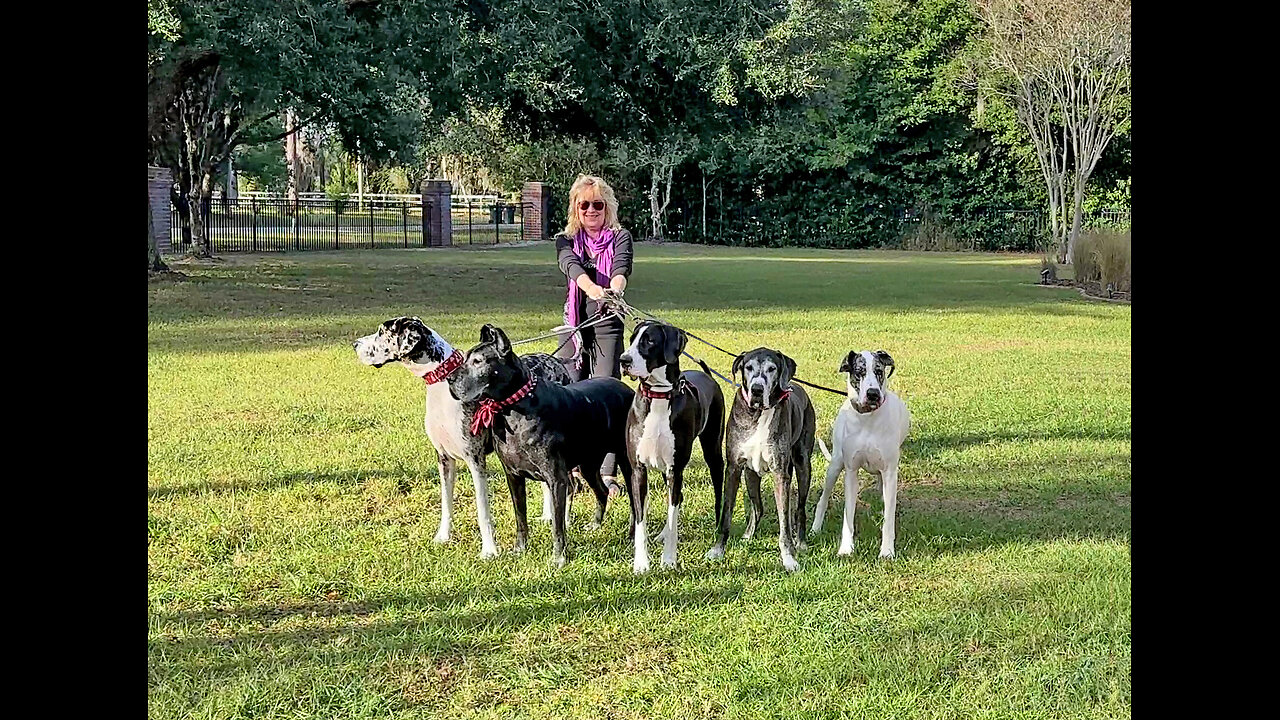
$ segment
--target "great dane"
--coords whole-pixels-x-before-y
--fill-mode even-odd
[[[491,516],[489,489],[484,460],[492,450],[492,439],[487,432],[476,435],[469,433],[471,413],[450,394],[443,380],[461,365],[463,355],[417,317],[398,317],[385,321],[374,333],[357,339],[352,345],[361,363],[379,368],[390,362],[398,362],[426,382],[426,408],[424,422],[426,433],[437,454],[442,487],[442,517],[434,541],[443,544],[451,539],[454,488],[458,460],[467,464],[475,487],[479,525],[482,541],[481,558],[490,558],[498,554]],[[541,380],[549,384],[568,384],[569,376],[563,364],[550,355],[539,353],[520,358]],[[550,521],[550,495],[544,492],[544,517]],[[523,542],[517,542],[516,550],[523,550]]]
[[[639,380],[639,391],[632,402],[626,424],[627,456],[633,467],[629,494],[639,514],[634,531],[634,573],[639,574],[649,571],[649,562],[646,531],[648,469],[653,468],[662,474],[668,489],[667,523],[661,535],[664,545],[662,565],[667,568],[676,567],[677,558],[678,518],[683,498],[683,472],[689,461],[695,439],[699,441],[713,482],[716,508],[720,506],[720,481],[724,468],[721,446],[724,418],[724,400],[722,392],[704,363],[704,371],[690,370],[681,373],[679,359],[688,339],[683,330],[664,323],[644,320],[633,330],[629,347],[620,357],[620,367],[624,373]]]
[[[761,474],[772,472],[774,479],[774,494],[779,520],[779,545],[782,564],[787,571],[797,571],[796,548],[804,548],[805,509],[811,477],[811,455],[815,441],[815,412],[804,388],[790,385],[796,371],[795,361],[775,350],[762,347],[743,353],[732,363],[733,376],[742,375],[741,391],[735,394],[726,429],[728,470],[717,518],[719,529],[716,543],[705,556],[709,559],[722,559],[729,532],[740,478],[744,473],[751,506],[747,526],[741,539],[750,540],[764,511],[760,490]],[[798,501],[792,510],[790,488],[792,471],[797,477]]]
[[[462,403],[478,407],[470,429],[475,433],[490,427],[495,450],[506,473],[516,511],[517,544],[523,544],[528,533],[524,504],[526,480],[546,482],[551,494],[554,561],[562,568],[568,561],[566,530],[569,512],[568,495],[572,484],[570,470],[577,466],[596,497],[597,509],[593,523],[596,527],[603,521],[608,495],[599,472],[605,454],[612,452],[618,455],[618,467],[629,484],[632,470],[626,458],[625,430],[627,413],[635,393],[620,380],[609,377],[589,379],[563,386],[538,380],[515,355],[504,331],[488,323],[481,329],[481,342],[466,353],[462,366],[448,378],[449,392]],[[633,532],[635,521],[635,504],[632,500]]]
[[[894,361],[886,351],[849,352],[837,370],[847,374],[847,400],[842,404],[832,429],[832,451],[822,493],[816,506],[812,534],[821,532],[831,492],[840,471],[845,471],[844,496],[845,506],[839,555],[851,555],[856,537],[856,502],[860,487],[858,473],[860,468],[877,477],[881,486],[884,506],[880,558],[892,558],[895,554],[895,529],[899,465],[902,445],[910,430],[910,414],[904,402],[885,385],[894,372]]]

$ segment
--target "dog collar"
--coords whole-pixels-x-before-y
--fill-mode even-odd
[[[666,391],[657,391],[650,389],[645,383],[640,383],[639,387],[641,395],[646,398],[651,400],[658,399],[670,399],[674,391],[671,388]]]
[[[451,356],[433,370],[427,373],[423,376],[423,380],[428,386],[439,382],[444,379],[461,365],[463,361],[463,357],[459,350],[455,350]]]
[[[496,401],[487,398],[481,401],[473,418],[470,425],[470,430],[473,435],[478,435],[482,428],[491,427],[498,413],[516,403],[531,393],[537,384],[537,375],[530,374],[528,382],[509,397],[501,401]]]

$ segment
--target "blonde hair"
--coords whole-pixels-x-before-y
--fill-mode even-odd
[[[584,194],[588,194],[594,188],[606,205],[604,227],[615,231],[622,229],[618,220],[618,204],[613,190],[607,182],[598,176],[584,175],[579,175],[569,190],[568,221],[563,233],[570,238],[575,237],[579,230],[583,229],[577,207],[577,203]]]

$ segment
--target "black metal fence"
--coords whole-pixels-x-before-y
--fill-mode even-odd
[[[297,199],[251,197],[247,198],[213,198],[204,212],[204,225],[213,253],[424,247],[428,240],[423,229],[423,205],[421,201],[374,199]],[[493,244],[523,240],[523,207],[517,203],[469,200],[452,203],[451,210],[452,244]],[[171,205],[172,247],[185,249],[191,243],[186,215]]]

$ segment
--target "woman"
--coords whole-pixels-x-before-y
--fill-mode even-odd
[[[632,270],[633,236],[619,225],[618,204],[612,188],[601,177],[580,175],[569,190],[568,222],[564,231],[555,236],[559,267],[567,279],[567,298],[565,306],[565,324],[577,327],[600,312],[606,289],[621,293],[625,289]],[[614,315],[607,320],[575,334],[568,364],[571,377],[575,381],[593,377],[620,377],[619,359],[624,347],[622,318]],[[600,472],[613,495],[617,493],[615,480],[616,456],[610,453],[604,461]]]

